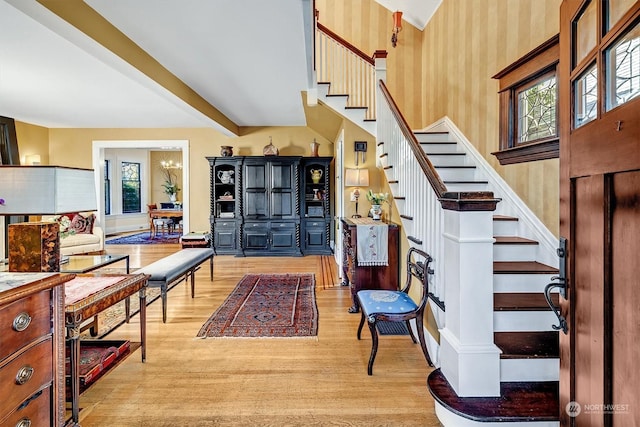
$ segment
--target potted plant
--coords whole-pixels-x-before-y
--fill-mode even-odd
[[[370,188],[366,195],[367,199],[372,205],[371,209],[370,211],[374,220],[381,220],[382,210],[381,204],[388,201],[388,193],[374,193]]]
[[[164,183],[162,185],[164,191],[169,197],[171,202],[176,202],[177,194],[180,190],[177,184],[177,177],[167,168],[163,168],[163,171],[165,179]]]

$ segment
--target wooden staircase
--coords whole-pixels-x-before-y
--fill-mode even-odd
[[[493,251],[494,303],[494,343],[501,349],[500,362],[501,397],[458,397],[440,371],[436,369],[428,378],[429,390],[440,406],[450,412],[450,416],[442,416],[441,421],[450,420],[450,425],[499,425],[505,422],[539,425],[558,425],[559,416],[558,397],[559,362],[559,341],[558,332],[552,329],[555,319],[544,297],[544,287],[558,271],[554,268],[536,260],[538,244],[536,240],[519,235],[519,217],[498,214],[493,217],[495,242]],[[415,135],[449,191],[494,191],[490,184],[457,143],[446,133],[419,132]],[[554,294],[553,298],[558,304],[558,295]]]
[[[434,370],[426,381],[436,403],[436,412],[443,425],[458,427],[476,425],[526,425],[550,427],[559,425],[559,333],[551,328],[556,320],[543,295],[544,287],[557,272],[556,240],[447,118],[426,130],[413,133],[438,177],[425,176],[424,157],[415,155],[415,142],[406,144],[411,133],[403,119],[397,119],[397,108],[392,101],[383,107],[380,98],[386,88],[378,88],[378,81],[386,78],[386,64],[380,66],[351,45],[344,49],[345,41],[323,27],[318,33],[320,38],[328,36],[334,40],[318,42],[321,58],[324,52],[345,52],[337,66],[320,66],[318,89],[318,99],[375,137],[380,166],[385,175],[410,246],[417,247],[435,256],[432,293],[430,308],[439,329],[445,328],[446,290],[441,281],[444,276],[445,254],[443,239],[443,210],[438,199],[445,186],[448,196],[456,192],[501,199],[493,219],[493,343],[492,348],[499,348],[499,397],[459,397],[440,369]],[[345,69],[359,70],[356,75],[366,75],[371,84],[355,84],[367,92],[366,96],[349,94],[353,82],[358,80],[347,73],[341,83],[330,83],[345,63],[351,63],[351,57],[359,58],[362,63]],[[439,367],[440,341],[430,336],[428,347],[432,358]],[[490,266],[486,272],[484,283],[490,288],[491,282]],[[484,217],[488,238],[490,237],[489,217]],[[333,50],[333,42],[344,45]],[[486,310],[486,319],[490,319],[492,311]]]

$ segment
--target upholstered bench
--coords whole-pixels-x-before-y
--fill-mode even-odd
[[[167,292],[169,285],[176,281],[185,279],[185,283],[190,277],[191,285],[191,296],[194,297],[195,283],[195,272],[204,261],[210,260],[210,280],[213,281],[213,259],[214,253],[212,248],[186,248],[172,254],[142,268],[135,272],[149,275],[148,287],[159,287],[161,291],[163,323],[166,323]]]

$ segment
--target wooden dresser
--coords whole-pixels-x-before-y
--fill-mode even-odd
[[[64,323],[64,288],[63,283],[73,278],[75,274],[45,273],[14,273],[0,272],[0,385],[3,397],[0,401],[0,425],[24,427],[35,426],[62,426],[65,422],[65,389],[64,376],[65,372]]]
[[[349,309],[349,313],[356,313],[360,310],[355,296],[357,292],[363,289],[378,289],[399,290],[399,225],[391,223],[386,224],[388,227],[388,266],[358,266],[357,239],[357,224],[349,218],[341,218],[343,237],[343,274],[344,280],[343,285],[350,287],[353,305]]]

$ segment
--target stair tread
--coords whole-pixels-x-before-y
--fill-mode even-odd
[[[519,244],[536,245],[540,244],[537,241],[517,236],[495,236],[496,240],[494,244]]]
[[[556,274],[559,272],[556,268],[534,261],[497,261],[493,263],[493,267],[494,274]]]
[[[543,293],[494,293],[494,311],[546,311],[550,310]],[[555,305],[559,305],[559,295],[556,293],[551,294],[551,298]]]
[[[494,343],[502,350],[501,359],[543,358],[559,358],[559,335],[557,331],[528,331],[526,332],[494,332]]]
[[[455,392],[442,373],[440,369],[435,369],[428,377],[427,384],[431,395],[444,407],[462,417],[480,422],[513,422],[536,421],[558,421],[560,412],[559,405],[559,382],[501,382],[500,397],[458,397]]]
[[[516,217],[503,215],[494,215],[493,218],[494,221],[518,221],[520,220]]]
[[[478,180],[468,181],[464,181],[466,180],[460,181],[449,180],[447,181],[443,181],[446,185],[447,183],[456,184],[488,184],[488,181]]]

